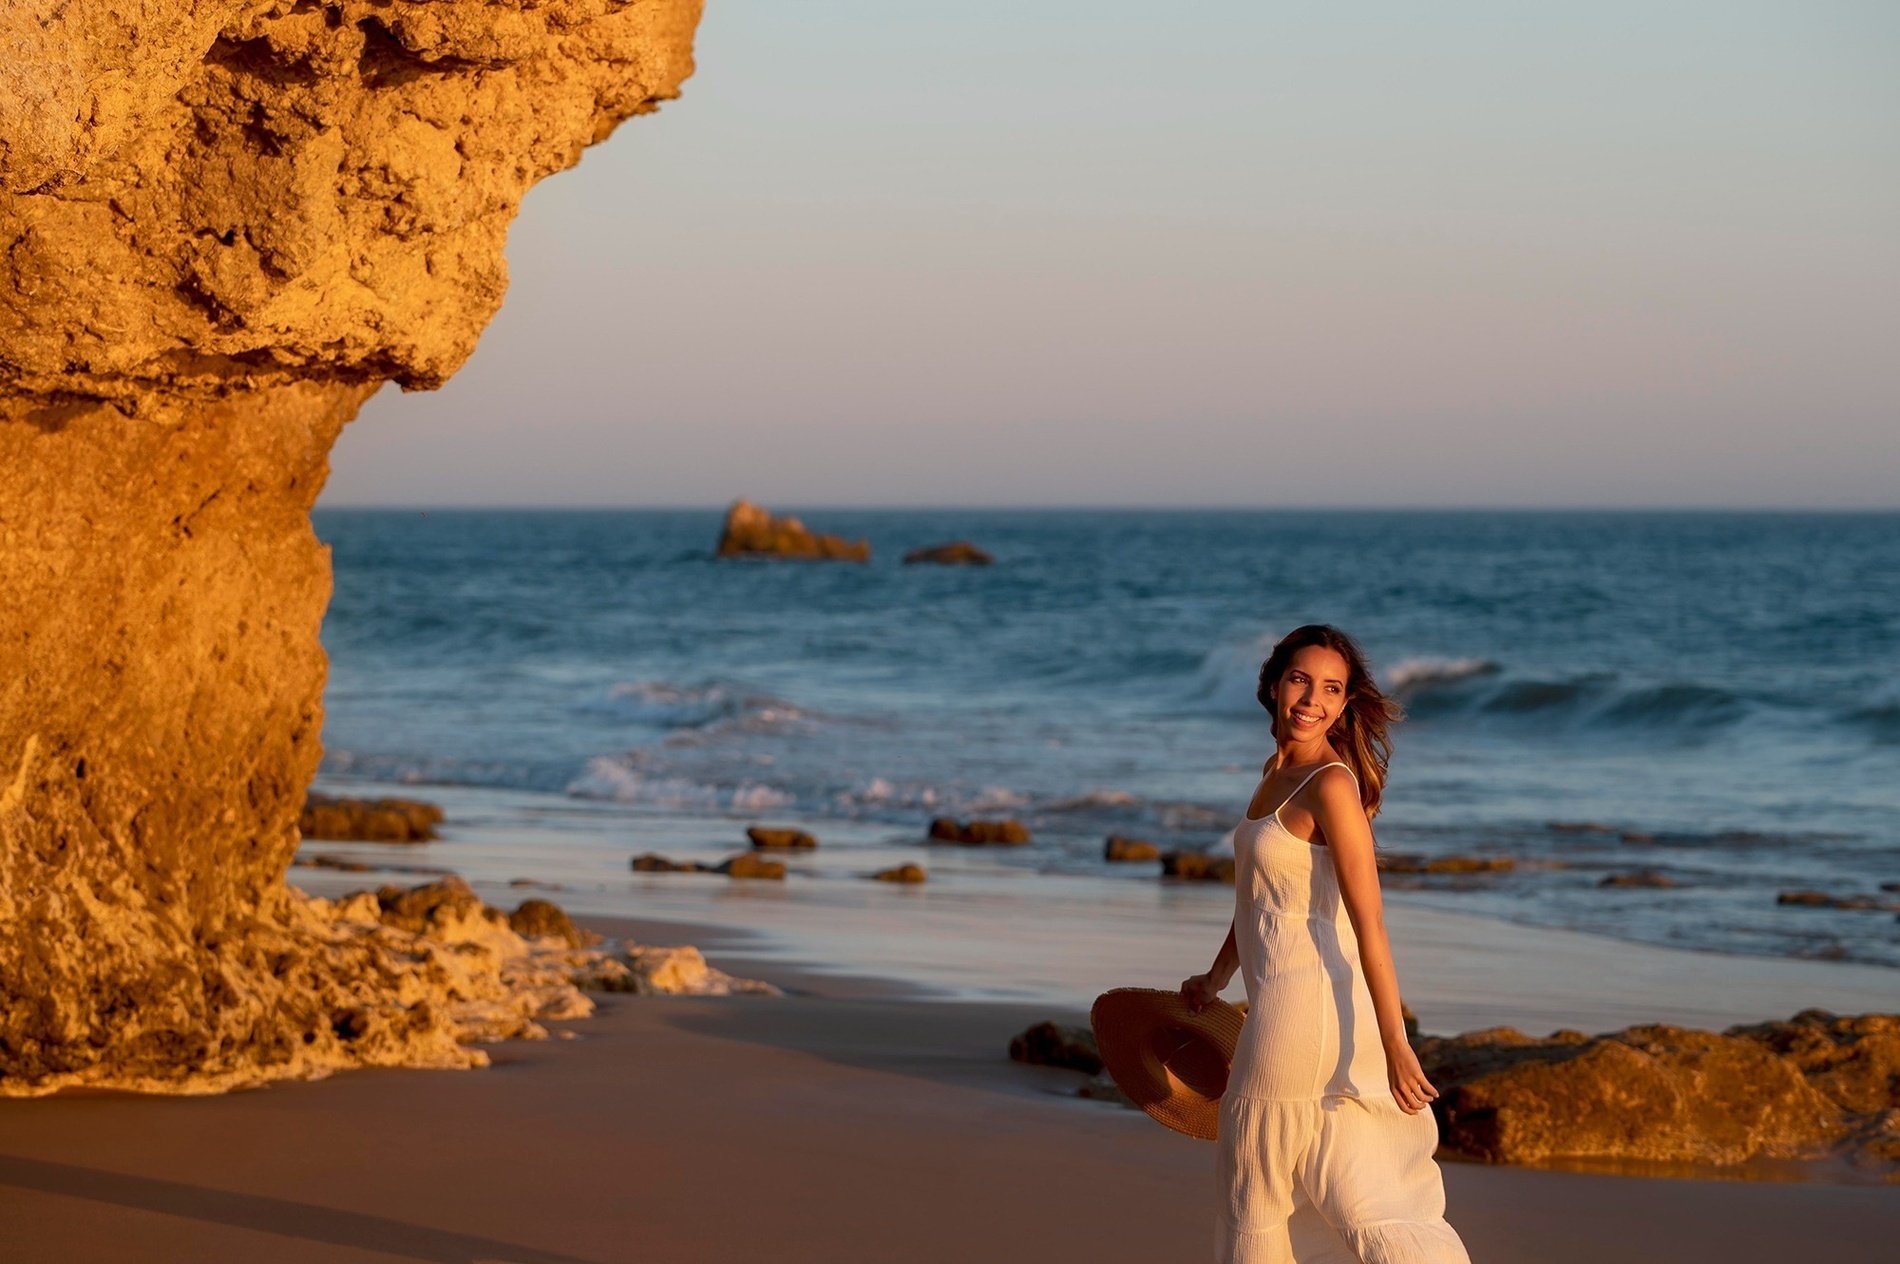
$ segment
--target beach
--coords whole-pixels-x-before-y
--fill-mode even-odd
[[[898,984],[779,966],[745,949],[749,937],[705,925],[595,921],[595,929],[657,943],[689,936],[707,945],[713,963],[790,989],[784,998],[607,997],[597,1017],[564,1027],[576,1038],[494,1046],[495,1066],[474,1072],[368,1071],[204,1099],[72,1095],[7,1104],[0,1207],[11,1259],[139,1264],[261,1260],[280,1264],[369,1264],[393,1260],[558,1264],[1035,1260],[1057,1256],[1119,1262],[1206,1259],[1211,1245],[1213,1150],[1122,1108],[1072,1098],[1074,1074],[1010,1063],[1001,1050],[1009,1035],[1041,1017],[1080,1017],[1036,1004],[930,999]],[[1443,1163],[1450,1217],[1478,1261],[1679,1261],[1886,1260],[1900,1224],[1900,1194],[1889,1188],[1617,1176]]]

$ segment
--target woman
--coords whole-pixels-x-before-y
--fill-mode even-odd
[[[1438,1134],[1428,1103],[1436,1096],[1406,1038],[1400,995],[1383,920],[1369,819],[1379,808],[1390,750],[1386,731],[1398,708],[1379,692],[1354,641],[1330,625],[1307,625],[1278,642],[1261,671],[1257,698],[1270,714],[1277,747],[1235,833],[1236,915],[1211,969],[1182,982],[1182,996],[1198,1011],[1242,968],[1250,1007],[1220,1108],[1218,1258],[1224,1264],[1469,1264],[1466,1250],[1443,1216],[1445,1194],[1433,1156]]]

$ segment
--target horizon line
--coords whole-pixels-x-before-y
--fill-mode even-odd
[[[1320,504],[1267,506],[1253,503],[1089,502],[1065,503],[845,503],[789,500],[770,503],[754,501],[769,511],[880,512],[1094,512],[1421,513],[1772,514],[1900,514],[1900,503],[1885,505],[1638,504],[1634,505],[1505,503],[1457,505],[1411,504]],[[312,505],[313,511],[443,512],[723,512],[745,497],[727,501],[618,503],[478,502],[354,502]]]

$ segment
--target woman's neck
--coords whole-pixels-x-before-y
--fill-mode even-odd
[[[1306,741],[1287,740],[1278,744],[1274,768],[1294,767],[1313,763],[1330,762],[1336,758],[1323,735]]]

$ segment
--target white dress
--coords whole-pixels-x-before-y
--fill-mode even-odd
[[[1443,1184],[1433,1157],[1438,1133],[1430,1110],[1408,1116],[1391,1096],[1382,1044],[1352,925],[1341,899],[1331,851],[1290,834],[1275,811],[1262,819],[1244,818],[1235,831],[1236,941],[1249,1007],[1219,1114],[1217,1260],[1225,1264],[1470,1264],[1463,1243],[1444,1218]]]

